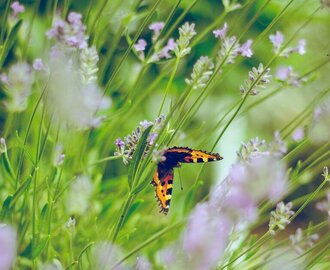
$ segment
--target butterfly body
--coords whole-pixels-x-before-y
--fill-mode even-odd
[[[164,153],[165,161],[158,163],[156,171],[154,175],[151,183],[155,188],[155,194],[160,206],[160,211],[167,215],[170,206],[173,184],[174,172],[173,168],[180,166],[180,163],[201,163],[215,161],[223,159],[219,154],[215,153],[209,153],[205,151],[201,150],[195,150],[185,147],[173,147],[168,149]]]

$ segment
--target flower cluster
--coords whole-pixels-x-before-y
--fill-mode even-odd
[[[290,235],[289,239],[290,237],[291,244],[294,249],[298,255],[302,254],[303,252],[309,248],[313,247],[315,243],[319,238],[319,235],[317,234],[312,234],[304,233],[301,228],[299,228],[295,231],[297,232],[293,235]]]
[[[67,210],[68,214],[81,215],[82,215],[88,210],[90,201],[93,191],[93,184],[90,179],[87,175],[79,175],[70,186],[67,201]]]
[[[299,78],[299,75],[292,70],[294,69],[290,66],[286,67],[282,66],[283,67],[279,67],[276,72],[276,78],[281,82],[284,84],[291,86],[300,87],[303,80]]]
[[[233,64],[235,60],[235,58],[239,55],[250,58],[253,54],[252,49],[251,51],[251,46],[253,42],[251,39],[247,40],[241,47],[237,40],[236,36],[233,36],[227,37],[228,24],[224,22],[224,26],[222,28],[214,30],[213,33],[215,37],[220,39],[222,43],[220,49],[218,53],[218,62],[220,63],[224,61],[225,64]]]
[[[326,98],[315,110],[313,119],[309,129],[309,135],[311,139],[314,143],[321,143],[328,142],[330,139],[330,128],[329,130],[330,122],[330,98]]]
[[[167,42],[167,44],[163,47],[161,47],[162,42],[163,44],[163,39],[159,39],[160,34],[163,29],[165,25],[165,23],[160,21],[161,22],[153,22],[153,23],[149,25],[149,29],[153,31],[152,38],[152,43],[154,43],[154,47],[155,51],[148,60],[147,62],[150,63],[158,61],[163,58],[167,59],[171,58],[170,52],[174,50],[175,44],[174,38],[170,38]],[[140,38],[134,46],[133,46],[138,55],[141,60],[145,60],[145,51],[147,46],[147,42],[144,38]]]
[[[211,59],[210,59],[206,56],[201,56],[195,64],[193,68],[193,71],[191,75],[191,79],[187,79],[184,81],[194,89],[197,90],[202,88],[206,85],[210,78],[213,73],[214,64],[213,63]]]
[[[56,19],[51,29],[47,33],[47,37],[50,39],[55,39],[59,43],[64,44],[69,47],[82,49],[87,47],[87,36],[85,35],[86,27],[82,22],[82,15],[78,13],[74,12],[70,12],[67,19],[67,22],[61,19]]]
[[[84,36],[86,27],[81,23],[82,15],[72,12],[68,15],[68,22],[61,20],[55,21],[53,28],[47,32],[48,37],[55,38],[57,42],[52,48],[49,65],[50,72],[49,91],[47,96],[48,108],[55,111],[55,116],[58,121],[69,127],[74,127],[82,129],[93,127],[98,127],[104,118],[95,114],[101,110],[105,110],[109,108],[111,104],[111,100],[103,94],[97,83],[98,62],[99,58],[95,47],[87,47],[87,41],[88,37]]]
[[[143,133],[149,126],[153,126],[152,132],[148,135],[147,142],[144,155],[146,155],[158,136],[158,133],[163,126],[165,118],[162,114],[160,117],[156,118],[154,122],[151,122],[146,120],[142,121],[136,129],[130,134],[124,138],[124,142],[121,138],[117,138],[115,142],[116,147],[116,151],[114,155],[122,157],[124,164],[128,164],[129,160],[132,159],[135,149]],[[154,154],[156,159],[161,159],[161,151]]]
[[[242,146],[239,152],[237,152],[238,158],[241,163],[249,162],[260,157],[271,156],[280,157],[284,155],[286,153],[287,149],[286,145],[284,141],[280,139],[279,132],[276,131],[274,134],[274,139],[268,145],[265,140],[261,140],[257,137],[254,139],[249,140],[247,143],[242,143]]]
[[[25,62],[19,62],[14,64],[9,68],[8,75],[2,73],[2,82],[4,86],[5,93],[7,97],[4,103],[7,110],[11,112],[20,112],[24,111],[27,107],[28,103],[28,99],[32,92],[32,87],[34,79],[34,74],[32,68]]]
[[[305,48],[306,44],[306,42],[304,39],[300,39],[296,47],[291,47],[283,48],[284,38],[283,34],[279,31],[275,31],[277,32],[273,35],[270,35],[269,38],[273,46],[273,52],[276,54],[280,54],[278,55],[286,58],[291,54],[295,52],[296,52],[301,55],[305,54],[306,52]]]
[[[277,228],[280,230],[284,230],[286,226],[290,223],[290,219],[291,217],[295,212],[291,210],[293,204],[290,202],[286,204],[283,202],[281,202],[277,204],[275,211],[271,211],[271,216],[269,224],[269,231],[271,235],[275,235],[275,229]]]
[[[269,73],[270,72],[270,68],[264,69],[263,65],[261,62],[258,67],[258,68],[253,67],[251,72],[249,70],[248,78],[243,85],[240,86],[240,91],[242,95],[246,95],[248,93],[251,95],[256,95],[260,92],[256,89],[262,89],[266,88],[266,85],[270,82],[271,76]]]
[[[98,55],[95,47],[92,47],[88,48],[83,48],[80,54],[80,72],[82,77],[82,81],[84,84],[95,83],[97,82],[97,76],[98,68],[97,64],[99,60],[99,56]]]
[[[98,127],[101,123],[104,117],[96,115],[97,111],[108,109],[112,103],[108,97],[104,96],[98,85],[94,76],[95,68],[90,62],[82,63],[72,62],[72,55],[60,55],[56,58],[52,58],[50,64],[50,70],[49,89],[46,101],[49,109],[54,111],[56,119],[67,127],[73,127],[81,129],[84,129],[92,127]],[[91,65],[90,69],[85,65]]]
[[[191,39],[197,34],[195,30],[195,24],[193,23],[190,24],[187,22],[179,28],[179,39],[177,39],[174,45],[174,50],[173,50],[175,54],[178,58],[181,58],[190,53],[191,49],[189,46],[190,42]]]

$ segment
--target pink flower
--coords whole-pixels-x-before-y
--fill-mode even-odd
[[[147,45],[147,42],[143,39],[139,39],[138,41],[134,46],[134,47],[137,52],[142,51],[144,51]]]
[[[253,42],[250,38],[249,40],[248,40],[242,45],[241,46],[239,52],[241,55],[249,58],[253,55],[253,53],[250,47],[251,47],[251,46]]]
[[[224,39],[226,37],[226,33],[228,28],[227,22],[226,24],[225,22],[223,28],[217,29],[213,31],[213,33],[216,38],[221,37],[219,38]]]
[[[11,8],[13,9],[13,16],[16,17],[18,17],[16,16],[20,13],[23,13],[25,9],[24,10],[24,6],[19,3],[19,1],[16,1],[11,4]]]

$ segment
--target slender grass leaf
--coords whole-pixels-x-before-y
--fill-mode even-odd
[[[153,174],[155,170],[154,166],[152,166],[152,167],[148,172],[141,182],[136,186],[132,192],[132,194],[136,195],[137,194],[143,190],[148,184],[150,184],[152,177]]]
[[[15,180],[15,175],[13,171],[12,167],[10,163],[10,161],[8,157],[7,153],[3,153],[5,154],[1,155],[1,160],[6,172],[7,172],[11,179],[11,180]]]
[[[31,255],[31,259],[35,259],[36,258],[40,255],[47,245],[50,239],[50,236],[48,236],[43,239],[37,244],[36,245],[33,249]]]
[[[24,182],[22,184],[13,195],[13,197],[11,201],[10,206],[11,207],[15,204],[21,195],[29,188],[32,178],[32,176],[29,176],[27,180]]]
[[[19,20],[13,27],[10,32],[4,46],[3,47],[1,51],[0,66],[2,67],[3,64],[7,56],[7,54],[10,49],[14,44],[15,43],[18,32],[22,24],[22,20]]]
[[[11,195],[9,195],[4,201],[2,207],[1,215],[0,216],[0,220],[4,220],[10,207],[10,204],[12,200],[13,196]]]
[[[129,209],[126,215],[126,217],[124,223],[125,224],[132,214],[137,210],[139,206],[144,203],[144,200],[142,199],[138,199],[140,200],[136,200]]]
[[[135,149],[128,171],[128,182],[130,190],[132,189],[135,178],[135,175],[140,162],[143,157],[144,151],[147,143],[147,139],[150,132],[153,126],[151,125],[145,130],[140,138],[138,143]]]

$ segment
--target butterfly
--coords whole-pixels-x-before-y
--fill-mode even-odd
[[[162,212],[166,215],[169,210],[172,194],[173,180],[174,176],[174,172],[173,168],[180,167],[180,163],[199,163],[210,162],[219,160],[224,159],[217,153],[209,153],[205,151],[201,150],[194,150],[187,147],[172,147],[165,150],[163,155],[166,161],[159,162],[151,183],[155,188],[155,196],[159,203],[160,208],[160,212]]]

